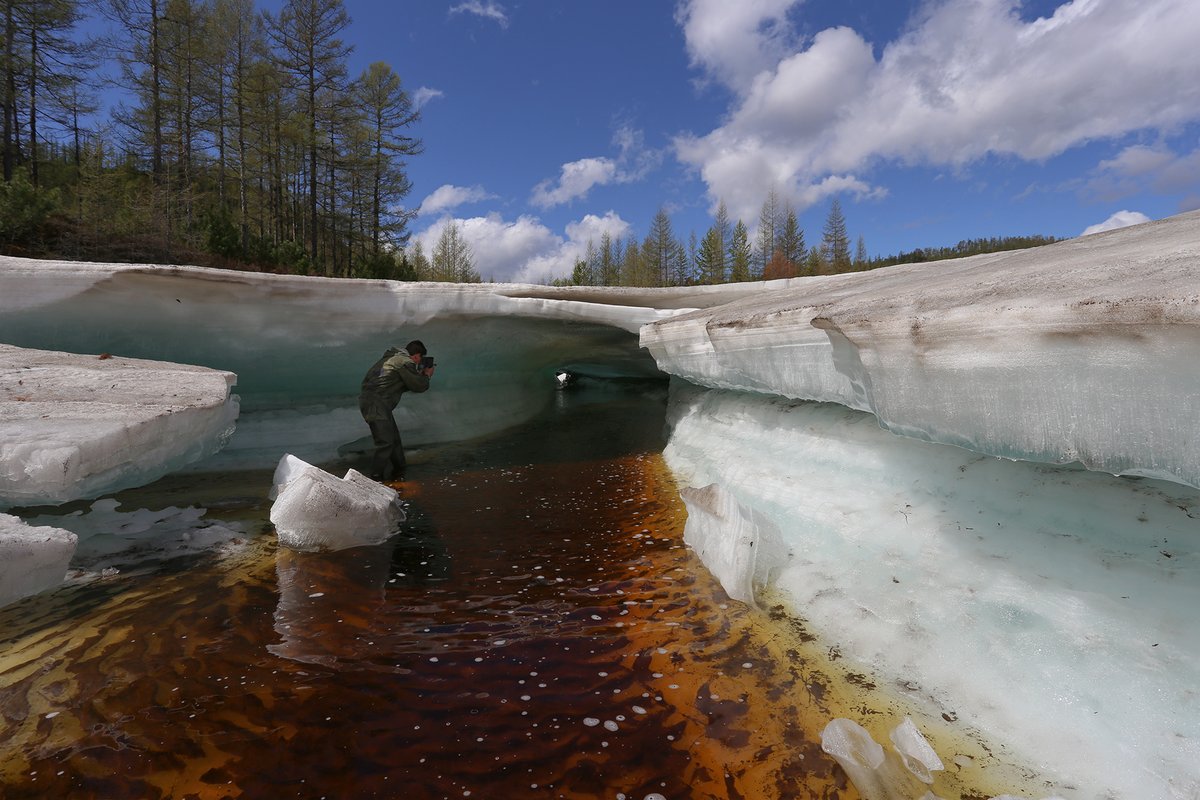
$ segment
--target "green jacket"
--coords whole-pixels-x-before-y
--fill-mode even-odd
[[[360,394],[360,409],[367,420],[390,415],[405,391],[424,392],[430,387],[430,378],[423,374],[418,364],[414,363],[406,351],[393,347],[387,350],[380,359],[371,366],[362,379]]]

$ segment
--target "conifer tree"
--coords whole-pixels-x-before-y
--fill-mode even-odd
[[[749,240],[748,231],[744,223],[739,219],[734,226],[730,241],[729,252],[729,261],[731,268],[730,280],[734,282],[743,282],[751,279],[751,268],[752,250]]]
[[[849,271],[851,264],[849,245],[849,239],[846,229],[846,225],[839,199],[834,197],[831,202],[828,216],[825,224],[822,242],[822,258],[834,274]]]
[[[403,86],[400,77],[385,62],[373,62],[355,84],[359,110],[363,113],[369,148],[367,165],[370,243],[373,252],[378,252],[385,241],[402,242],[407,238],[405,228],[416,212],[400,210],[400,202],[412,190],[401,157],[421,153],[421,143],[403,132],[420,118]]]
[[[650,230],[643,244],[643,254],[647,262],[644,266],[646,274],[638,276],[637,286],[663,286],[670,285],[673,269],[676,263],[676,255],[680,247],[674,236],[670,219],[665,209],[660,207],[652,222]]]
[[[863,270],[867,268],[868,260],[868,256],[864,238],[861,234],[857,239],[857,243],[853,267],[857,270]]]
[[[335,93],[343,93],[347,58],[352,49],[341,40],[340,33],[351,23],[342,0],[286,0],[278,17],[269,17],[269,28],[281,66],[294,82],[299,109],[305,125],[304,146],[307,158],[307,169],[310,257],[318,259],[319,199],[320,154],[322,142],[319,137],[318,123],[326,108],[318,101]]]
[[[480,282],[480,277],[474,266],[473,252],[468,242],[464,239],[458,221],[448,220],[441,233],[432,253],[430,264],[431,279],[437,281],[461,283]]]
[[[761,276],[766,266],[770,261],[776,248],[779,225],[779,200],[776,192],[773,187],[769,192],[761,208],[754,252],[753,269],[756,276]]]
[[[806,255],[807,251],[803,230],[800,228],[795,210],[789,204],[786,210],[785,219],[777,241],[777,248],[780,252],[783,259],[790,267],[793,272],[801,265]]]

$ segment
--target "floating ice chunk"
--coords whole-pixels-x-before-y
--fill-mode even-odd
[[[219,450],[231,436],[240,402],[230,391],[237,378],[233,373],[199,367],[136,359],[24,349],[0,343],[0,509],[20,505],[59,504],[145,484]]]
[[[55,527],[30,526],[15,516],[0,513],[0,607],[58,585],[63,581],[71,558],[76,548],[77,538],[75,534]]]
[[[848,719],[840,718],[830,721],[822,732],[822,750],[833,757],[843,769],[864,800],[909,800],[916,798],[937,800],[913,774],[906,770],[897,754],[886,752],[863,727]]]
[[[851,768],[873,770],[877,769],[883,764],[885,756],[883,747],[877,743],[863,727],[848,719],[838,718],[827,724],[821,735],[822,750],[836,759],[852,777]]]
[[[340,479],[287,453],[281,460],[274,475],[270,519],[275,526],[280,543],[295,550],[308,551],[336,550],[380,543],[394,534],[405,515],[399,504],[398,494],[391,488],[371,480],[352,468]]]
[[[890,734],[890,738],[905,767],[924,783],[929,784],[933,782],[932,772],[944,769],[943,763],[910,718],[906,717]]]

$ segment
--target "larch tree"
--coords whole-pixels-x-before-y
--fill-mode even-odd
[[[318,127],[325,110],[318,100],[327,92],[342,91],[346,69],[346,60],[353,48],[338,37],[351,22],[342,0],[286,0],[277,18],[268,16],[268,29],[275,46],[281,68],[291,77],[300,115],[305,127],[303,144],[307,160],[307,201],[309,216],[309,253],[314,260],[319,257],[320,201],[320,153],[324,143]]]
[[[787,207],[784,222],[777,238],[777,247],[784,261],[789,264],[794,272],[800,268],[807,252],[804,234],[798,223],[797,214],[790,204]]]
[[[665,209],[661,206],[652,221],[650,230],[643,244],[643,254],[647,261],[645,265],[646,276],[639,276],[637,286],[664,286],[669,285],[675,263],[676,250],[680,249],[680,245],[675,239],[670,218]]]
[[[825,262],[834,273],[841,273],[849,270],[851,266],[850,247],[846,226],[839,199],[834,197],[831,202],[823,233],[822,246],[822,255]]]
[[[415,215],[415,211],[402,209],[400,203],[412,189],[402,158],[421,153],[421,141],[406,135],[405,131],[419,120],[419,114],[402,85],[400,77],[385,62],[373,62],[355,84],[359,108],[364,115],[369,145],[368,184],[369,220],[368,224],[372,251],[377,254],[385,242],[403,243],[407,239],[406,226]]]
[[[730,280],[734,282],[750,281],[751,277],[752,248],[749,239],[748,231],[744,223],[739,219],[734,226],[729,246]]]
[[[449,220],[445,225],[433,250],[430,261],[431,280],[460,283],[480,282],[480,277],[474,266],[473,250],[463,236],[458,221]]]
[[[162,82],[163,56],[161,33],[165,4],[162,0],[106,0],[105,13],[118,24],[120,32],[117,39],[106,44],[116,58],[124,84],[138,98],[139,106],[132,115],[124,115],[122,122],[133,130],[135,138],[149,146],[151,173],[156,183],[162,183],[164,172],[165,125]]]
[[[705,285],[715,285],[725,283],[727,279],[726,272],[726,252],[718,228],[714,225],[708,229],[701,241],[695,261],[696,265],[696,279],[698,283]]]
[[[39,146],[45,131],[39,131],[39,123],[51,118],[63,129],[70,129],[69,110],[79,107],[73,102],[78,98],[87,62],[84,45],[74,39],[73,32],[83,15],[76,0],[25,0],[19,3],[9,0],[7,6],[18,6],[27,44],[25,50],[27,69],[26,82],[30,177],[34,186],[39,184]]]
[[[774,254],[779,226],[779,199],[774,187],[769,192],[761,207],[754,251],[753,269],[757,275],[761,276]]]

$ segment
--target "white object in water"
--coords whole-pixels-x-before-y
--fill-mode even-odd
[[[304,551],[327,551],[380,543],[394,534],[405,517],[396,491],[351,469],[340,479],[287,453],[279,463],[273,479],[271,521],[275,526],[280,543],[292,549]]]
[[[75,534],[58,528],[30,526],[15,516],[0,513],[0,607],[58,585],[63,581],[71,558],[76,548],[77,538]]]

